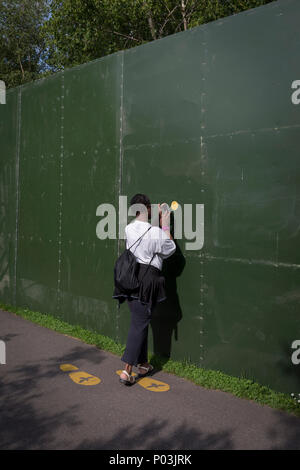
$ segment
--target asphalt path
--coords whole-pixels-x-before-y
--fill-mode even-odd
[[[300,449],[300,419],[288,414],[224,392],[206,389],[187,380],[158,370],[142,384],[138,382],[132,386],[121,385],[117,372],[123,369],[124,364],[118,356],[98,349],[81,341],[37,325],[12,313],[0,310],[0,338],[6,344],[6,364],[0,364],[0,449],[85,449],[134,450],[251,449]]]

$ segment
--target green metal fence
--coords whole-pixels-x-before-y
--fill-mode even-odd
[[[126,303],[118,312],[116,300],[112,299],[114,262],[124,243],[111,239],[100,240],[96,233],[98,205],[111,202],[118,209],[119,195],[131,196],[137,192],[147,193],[153,202],[204,204],[205,240],[202,250],[186,250],[185,239],[177,240],[178,249],[175,255],[164,262],[169,299],[154,312],[149,342],[155,351],[175,359],[189,358],[198,365],[252,378],[275,389],[290,392],[300,391],[300,366],[292,363],[292,342],[300,337],[300,158],[300,107],[298,103],[300,35],[299,31],[300,5],[297,0],[285,0],[272,3],[128,50],[119,52],[7,91],[6,104],[0,106],[0,225],[0,297],[3,302],[31,308],[98,331],[125,343],[130,317]]]

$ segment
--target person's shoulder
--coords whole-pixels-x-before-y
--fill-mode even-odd
[[[150,238],[158,239],[162,240],[166,238],[168,238],[167,237],[163,230],[158,226],[152,225],[151,227],[150,234]]]
[[[132,221],[125,226],[125,231],[126,231],[132,227],[135,223],[135,221]]]
[[[151,231],[153,234],[157,234],[161,233],[161,229],[160,227],[155,225],[151,225]]]

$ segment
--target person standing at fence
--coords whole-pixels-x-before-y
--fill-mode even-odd
[[[149,198],[143,194],[136,194],[130,201],[131,206],[138,203],[141,210],[136,212],[136,216],[134,220],[126,226],[125,230],[126,240],[126,248],[130,248],[139,264],[138,278],[140,282],[139,293],[135,296],[130,296],[126,298],[131,314],[131,320],[127,339],[126,348],[121,359],[125,364],[125,368],[120,375],[119,379],[122,384],[131,385],[135,383],[135,378],[132,374],[132,366],[138,367],[138,377],[145,376],[153,371],[153,366],[148,363],[148,326],[150,322],[152,313],[157,303],[166,299],[165,284],[165,279],[161,274],[163,259],[170,257],[176,250],[176,245],[170,232],[170,213],[162,213],[161,209],[159,204],[159,214],[160,226],[153,226],[148,221],[151,217],[151,203]],[[140,240],[135,244],[133,243],[141,237]]]

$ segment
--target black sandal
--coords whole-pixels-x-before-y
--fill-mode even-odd
[[[138,368],[146,370],[146,373],[142,374],[144,373],[138,373],[138,378],[144,377],[149,375],[153,372],[154,368],[150,363],[149,366],[149,367],[142,366],[139,364],[138,363],[137,368]]]

